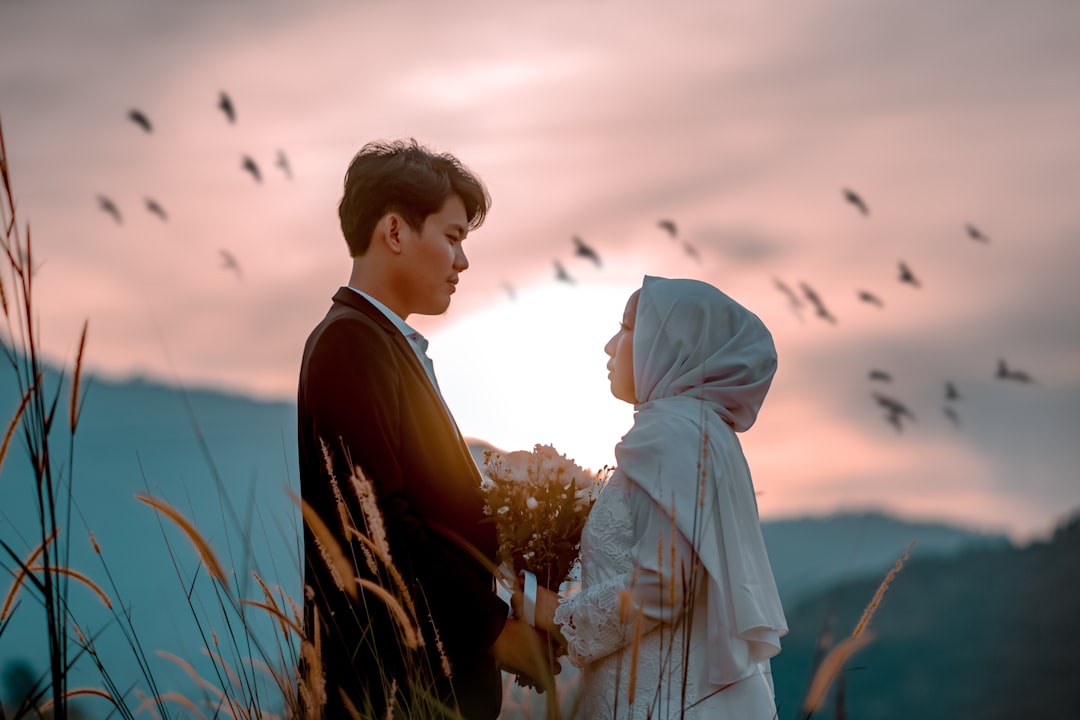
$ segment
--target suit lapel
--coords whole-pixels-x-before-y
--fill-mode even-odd
[[[347,287],[342,287],[333,295],[333,300],[363,314],[374,321],[390,335],[401,358],[413,371],[435,405],[443,409],[442,415],[447,431],[456,439],[458,448],[471,468],[477,466],[457,425],[444,401],[432,384],[413,347],[400,331],[382,311],[358,293]]]

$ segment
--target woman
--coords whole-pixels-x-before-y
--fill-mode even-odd
[[[620,329],[605,347],[613,395],[635,405],[635,423],[615,449],[617,469],[595,503],[582,535],[582,591],[565,599],[541,587],[536,608],[538,627],[563,639],[571,662],[582,668],[585,718],[728,718],[771,720],[776,714],[768,659],[778,653],[786,624],[762,538],[751,476],[735,434],[752,426],[776,370],[776,353],[770,334],[756,316],[712,286],[695,280],[648,277],[628,301]]]

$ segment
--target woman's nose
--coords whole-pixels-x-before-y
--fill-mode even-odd
[[[608,356],[613,357],[615,356],[615,351],[617,335],[611,338],[604,347],[604,351]]]

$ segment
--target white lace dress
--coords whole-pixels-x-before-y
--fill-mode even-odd
[[[707,586],[691,546],[652,499],[617,470],[597,499],[583,531],[581,547],[582,591],[562,600],[554,616],[568,642],[568,659],[582,670],[583,718],[689,718],[769,720],[777,716],[768,661],[756,664],[749,677],[721,688],[709,684],[705,661],[709,651],[705,629],[708,605]]]

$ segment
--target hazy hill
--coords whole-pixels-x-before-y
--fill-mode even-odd
[[[845,675],[847,716],[864,720],[890,719],[953,720],[968,718],[982,720],[1027,718],[1072,720],[1080,716],[1080,615],[1075,593],[1080,584],[1080,518],[1061,526],[1051,540],[1023,547],[974,550],[951,557],[911,559],[896,577],[871,623],[872,643],[854,656]],[[791,631],[773,667],[781,720],[806,717],[798,710],[807,686],[813,648],[826,615],[835,611],[834,638],[850,634],[882,578],[877,577],[843,583],[788,610]],[[824,707],[815,717],[834,718],[833,707]]]
[[[69,390],[63,386],[53,448],[66,485],[70,482],[76,503],[69,523],[61,519],[62,531],[70,543],[69,565],[100,584],[117,606],[127,608],[154,673],[162,680],[162,691],[187,684],[186,676],[176,666],[155,654],[160,650],[181,656],[212,678],[209,662],[200,650],[209,642],[212,629],[224,638],[226,630],[205,573],[199,575],[205,640],[196,625],[166,545],[167,537],[187,581],[199,565],[187,539],[133,496],[147,490],[173,505],[192,520],[245,589],[243,597],[260,597],[250,572],[256,566],[268,583],[281,583],[295,598],[300,596],[297,511],[289,502],[285,487],[296,489],[295,409],[292,403],[262,402],[210,390],[186,391],[139,379],[120,382],[85,377],[88,387],[85,407],[75,439],[73,462],[68,461],[66,409]],[[38,543],[32,474],[21,436],[17,434],[0,476],[0,536],[22,554]],[[117,624],[98,599],[81,586],[73,585],[68,596],[82,628],[103,630],[97,644],[106,666],[118,676],[121,688],[135,682],[145,690],[132,653]],[[42,615],[32,593],[24,591],[12,620],[0,638],[0,668],[20,657],[39,670],[47,667]],[[11,367],[0,357],[0,417],[5,428],[19,400]],[[91,668],[74,675],[74,684],[101,686],[99,674]],[[51,393],[61,380],[52,370],[43,379]],[[11,575],[0,568],[0,595],[7,593]],[[92,530],[103,555],[94,555],[89,539]],[[116,590],[110,586],[103,563],[116,580]],[[2,556],[0,567],[11,568],[10,558]]]
[[[785,607],[789,607],[807,594],[829,587],[842,580],[878,573],[892,565],[912,539],[919,540],[912,552],[912,558],[937,556],[950,557],[972,549],[1003,549],[1011,546],[1005,535],[986,534],[940,523],[906,521],[876,512],[839,514],[826,517],[811,517],[764,521],[762,527],[771,563]]]

